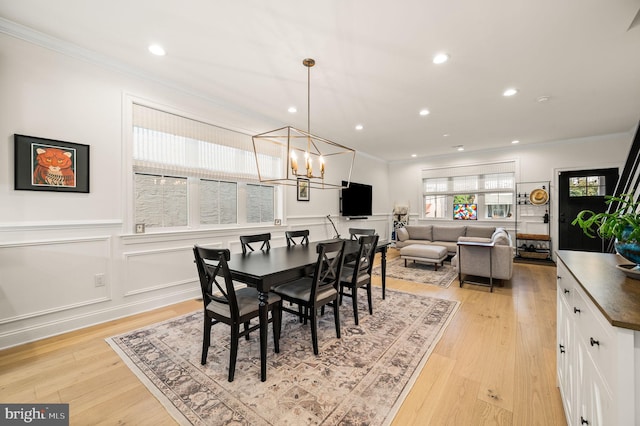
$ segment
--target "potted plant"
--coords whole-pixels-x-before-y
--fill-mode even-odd
[[[584,210],[578,213],[578,214],[571,224],[579,226],[588,237],[595,238],[597,235],[604,239],[614,238],[616,250],[619,254],[636,264],[640,264],[640,201],[635,201],[633,194],[623,194],[618,197],[614,196],[605,196],[605,202],[611,211],[612,204],[617,208],[613,211],[597,213],[590,210]]]

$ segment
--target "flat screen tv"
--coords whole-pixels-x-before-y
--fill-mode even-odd
[[[343,188],[341,191],[341,215],[346,217],[363,216],[372,216],[372,186],[370,185],[362,184],[351,182],[348,188]],[[342,186],[347,186],[347,181],[342,181]]]
[[[466,204],[454,204],[453,213],[453,219],[458,220],[477,220],[477,204],[470,204],[464,203]]]

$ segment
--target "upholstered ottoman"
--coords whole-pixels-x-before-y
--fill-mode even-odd
[[[405,268],[407,265],[407,260],[435,263],[433,264],[436,271],[438,267],[438,263],[442,265],[447,256],[447,248],[442,246],[417,244],[412,244],[400,249],[400,258],[405,260]]]

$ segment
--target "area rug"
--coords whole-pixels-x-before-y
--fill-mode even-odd
[[[407,267],[404,266],[404,260],[397,257],[387,261],[386,270],[386,276],[398,279],[420,283],[430,284],[442,287],[449,287],[453,281],[457,278],[457,273],[454,267],[447,261],[435,271],[433,263],[426,263],[407,261]],[[381,275],[381,267],[378,263],[373,269],[372,273],[375,275]]]
[[[208,362],[204,367],[200,363],[203,321],[201,311],[196,312],[106,339],[112,347],[180,424],[211,425],[381,425],[390,423],[458,307],[459,302],[388,290],[386,300],[374,297],[373,316],[367,313],[366,302],[360,305],[360,325],[355,327],[350,300],[340,308],[342,337],[336,339],[332,309],[328,309],[319,321],[319,356],[313,354],[309,325],[300,324],[295,316],[284,313],[279,355],[274,353],[270,326],[269,335],[267,382],[260,382],[259,333],[253,333],[249,341],[240,340],[235,379],[232,383],[227,382],[229,355],[229,329],[224,323],[213,326]]]

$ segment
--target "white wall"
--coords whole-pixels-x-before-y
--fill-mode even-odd
[[[131,179],[127,128],[128,100],[132,97],[142,98],[215,124],[251,133],[276,128],[284,123],[267,123],[250,112],[184,92],[105,63],[82,59],[84,52],[46,40],[53,49],[66,48],[66,54],[3,34],[0,27],[0,154],[3,160],[0,169],[0,349],[18,344],[199,296],[199,287],[191,250],[195,243],[239,251],[238,235],[257,232],[273,232],[273,246],[285,245],[285,229],[309,228],[313,241],[329,238],[335,234],[325,216],[331,214],[344,236],[353,224],[339,218],[337,190],[312,190],[309,202],[297,202],[294,187],[286,188],[283,226],[269,225],[251,229],[235,227],[218,230],[196,230],[170,233],[135,235],[128,210]],[[15,133],[91,145],[90,190],[89,194],[22,191],[13,190],[13,137]],[[352,176],[354,181],[373,184],[374,188],[374,216],[360,225],[376,228],[383,237],[388,237],[387,170],[385,162],[358,154]],[[96,281],[103,281],[104,286],[96,286]]]

